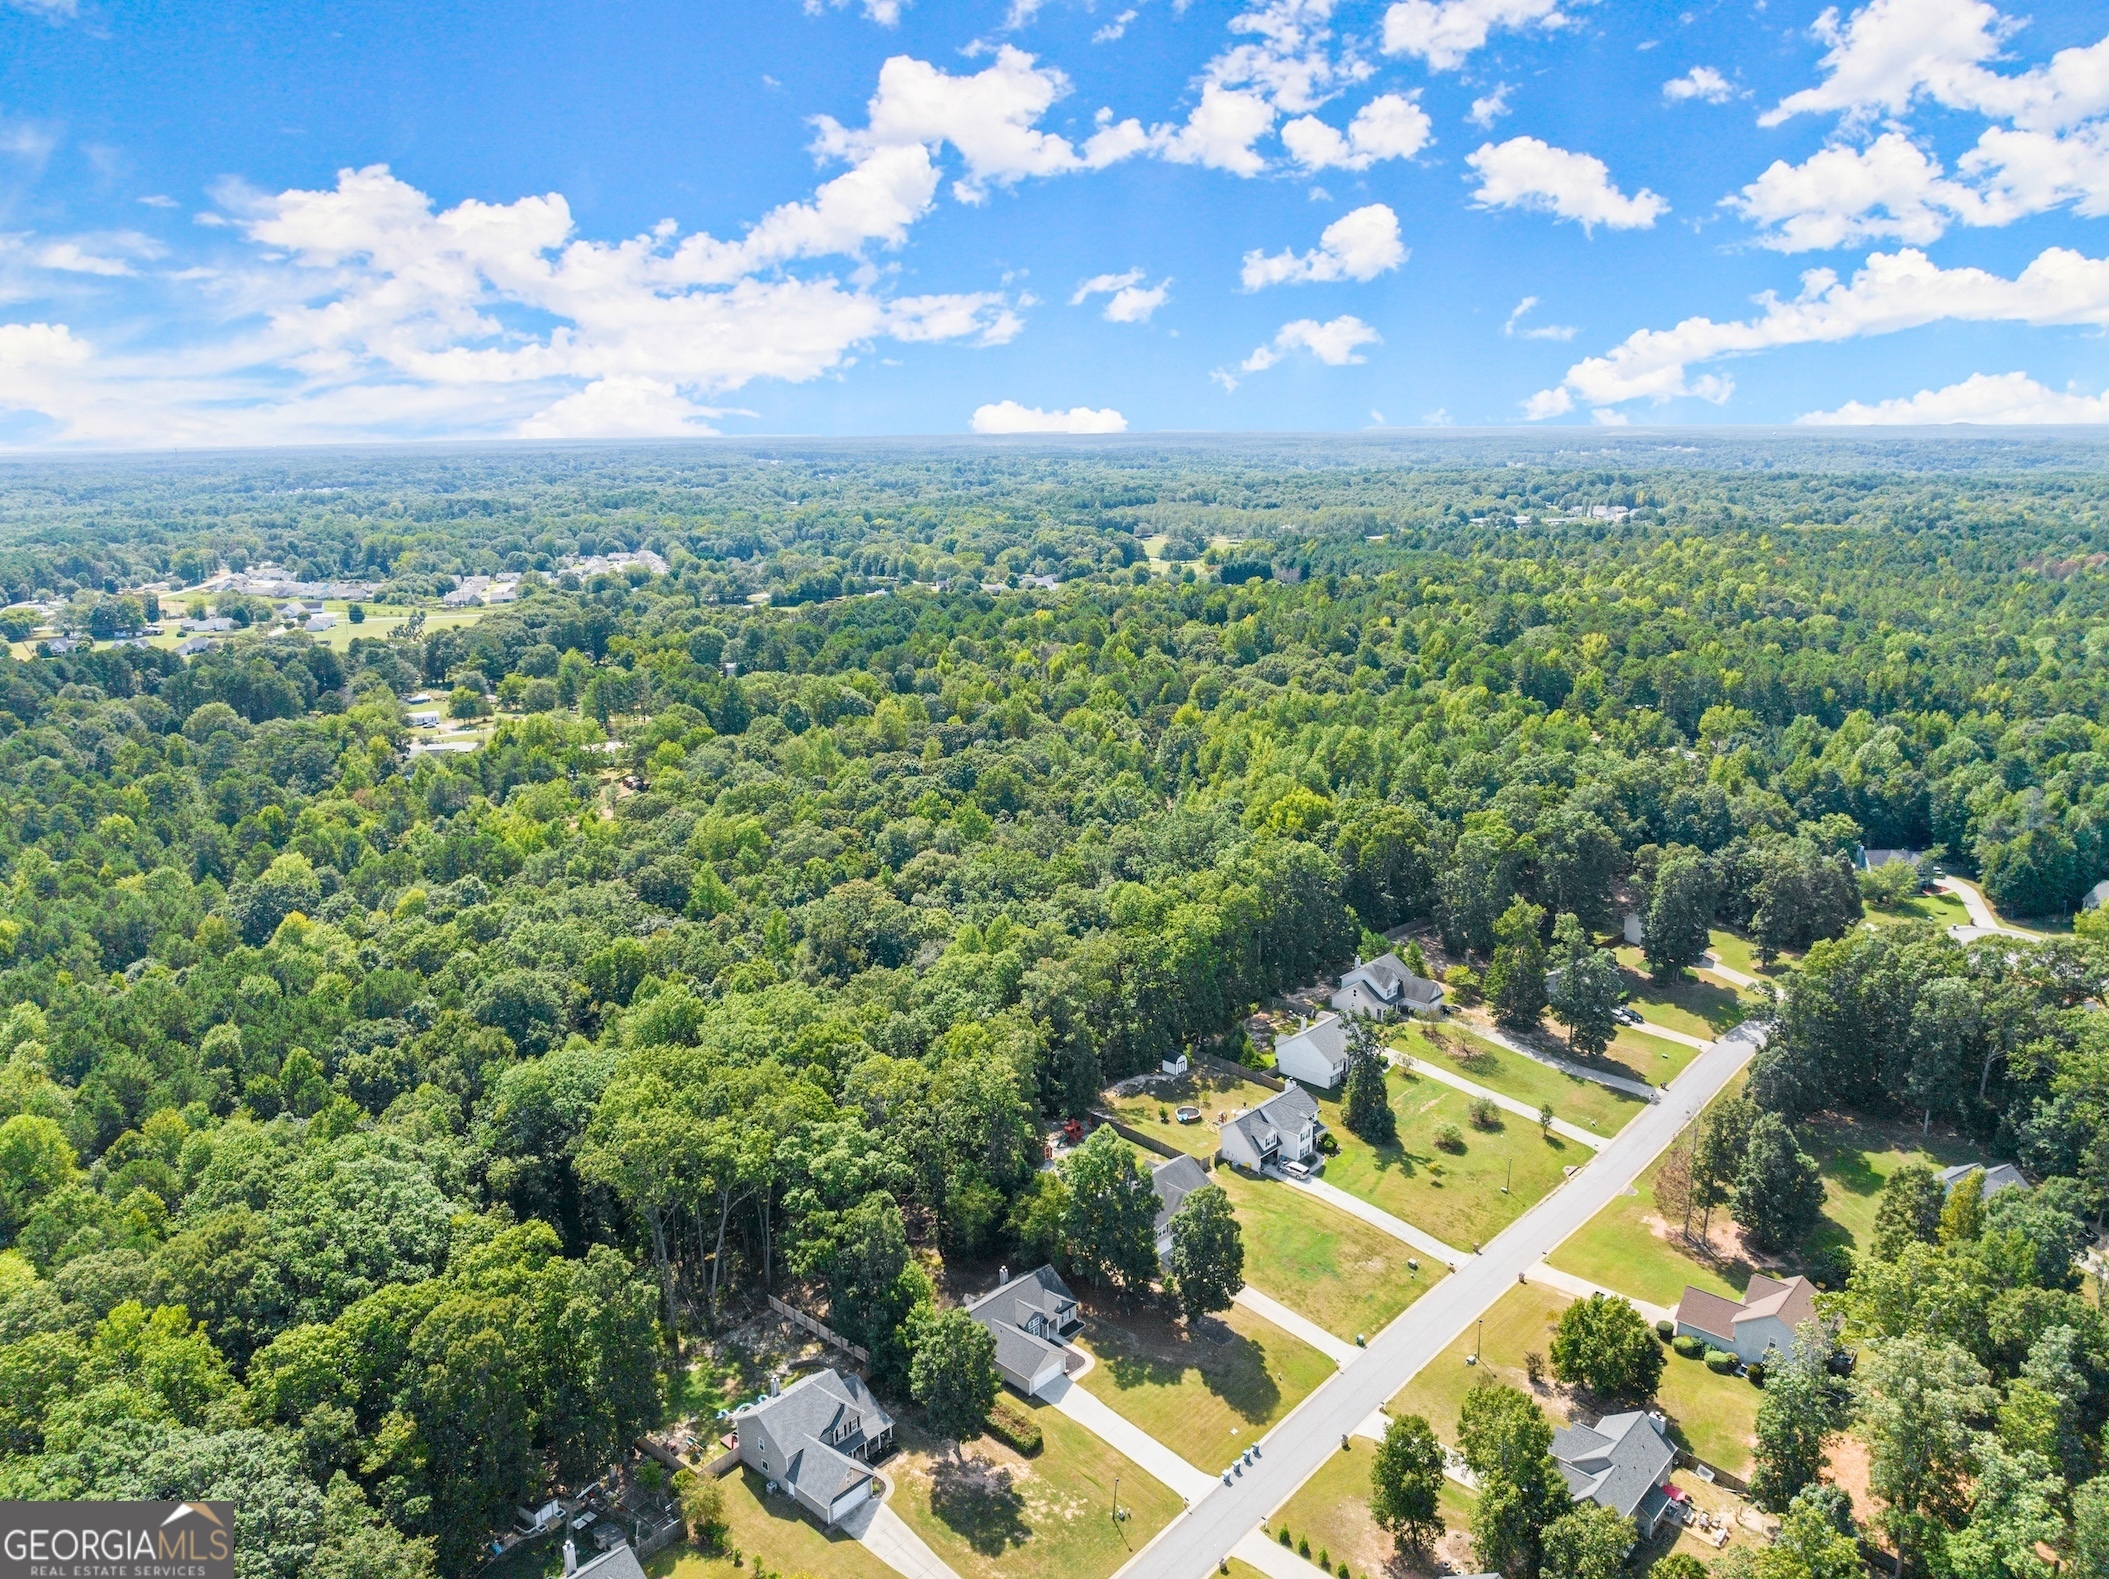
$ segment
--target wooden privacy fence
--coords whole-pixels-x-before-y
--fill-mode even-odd
[[[774,1295],[769,1295],[767,1302],[770,1309],[796,1326],[810,1333],[825,1342],[846,1352],[863,1364],[870,1364],[870,1351],[851,1343],[817,1320],[782,1301]]]
[[[1111,1115],[1099,1110],[1089,1110],[1093,1118],[1113,1129],[1119,1136],[1144,1149],[1167,1158],[1176,1158],[1190,1154],[1157,1137],[1127,1125]],[[1204,1168],[1210,1168],[1214,1165],[1211,1157],[1196,1157]]]
[[[1216,1072],[1237,1077],[1276,1091],[1285,1090],[1285,1080],[1270,1073],[1230,1062],[1208,1054],[1197,1054],[1198,1061]]]

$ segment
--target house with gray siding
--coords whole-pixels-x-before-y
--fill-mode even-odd
[[[876,1493],[877,1483],[869,1466],[893,1447],[893,1422],[860,1377],[828,1370],[812,1373],[765,1398],[739,1407],[731,1416],[740,1461],[785,1490],[826,1528],[830,1527]]]

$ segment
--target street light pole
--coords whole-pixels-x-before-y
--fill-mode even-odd
[[[1508,1172],[1502,1191],[1504,1195],[1509,1195],[1513,1174],[1513,1157],[1510,1157],[1507,1164]]]
[[[1482,1316],[1478,1321],[1475,1342],[1474,1359],[1476,1363],[1483,1355],[1483,1329],[1484,1321]]]
[[[1115,1474],[1113,1484],[1113,1496],[1112,1519],[1117,1524],[1119,1519],[1118,1494],[1119,1474]]]

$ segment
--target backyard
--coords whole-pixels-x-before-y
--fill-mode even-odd
[[[1344,1561],[1356,1579],[1378,1579],[1401,1571],[1426,1575],[1464,1571],[1472,1494],[1445,1477],[1438,1506],[1448,1535],[1435,1543],[1448,1568],[1431,1563],[1427,1554],[1397,1570],[1393,1537],[1369,1518],[1370,1474],[1377,1444],[1368,1438],[1354,1435],[1345,1449],[1331,1453],[1314,1474],[1269,1520],[1264,1533],[1273,1540],[1286,1528],[1297,1550],[1308,1541],[1311,1562],[1328,1557],[1336,1574]]]
[[[1321,1110],[1341,1149],[1327,1162],[1323,1177],[1335,1186],[1380,1207],[1466,1253],[1485,1243],[1563,1179],[1562,1167],[1586,1164],[1591,1154],[1583,1144],[1540,1131],[1536,1121],[1492,1106],[1484,1127],[1474,1122],[1470,1110],[1477,1099],[1452,1087],[1394,1069],[1388,1083],[1398,1123],[1398,1144],[1374,1147],[1345,1129],[1337,1103],[1321,1098]],[[1457,1132],[1456,1151],[1437,1147],[1436,1136],[1451,1128]]]
[[[902,1421],[898,1427],[904,1450],[885,1463],[884,1472],[895,1488],[889,1504],[961,1579],[1106,1579],[1183,1509],[1182,1499],[1081,1426],[1048,1406],[1007,1395],[1009,1406],[1028,1412],[1044,1434],[1043,1450],[1026,1460],[986,1435],[967,1446],[961,1457]],[[1116,1476],[1123,1522],[1112,1518]]]
[[[1162,1077],[1144,1091],[1105,1096],[1104,1109],[1130,1127],[1198,1157],[1212,1157],[1218,1148],[1220,1118],[1258,1106],[1277,1092],[1241,1077],[1197,1066],[1183,1077]],[[1181,1105],[1199,1106],[1203,1115],[1201,1122],[1180,1124],[1175,1115]]]
[[[1083,1343],[1099,1360],[1081,1379],[1082,1385],[1188,1462],[1207,1469],[1227,1463],[1336,1371],[1331,1359],[1246,1308],[1237,1306],[1190,1326],[1145,1311],[1115,1318],[1093,1311]]]
[[[1278,1181],[1253,1180],[1224,1167],[1214,1175],[1230,1197],[1243,1230],[1246,1282],[1344,1340],[1378,1332],[1447,1271],[1425,1263],[1417,1272],[1406,1264],[1419,1254],[1394,1237]]]
[[[1413,1058],[1456,1073],[1480,1085],[1536,1107],[1550,1101],[1558,1117],[1609,1139],[1645,1105],[1639,1097],[1572,1074],[1488,1042],[1456,1024],[1438,1037],[1418,1022],[1389,1028],[1387,1042]]]

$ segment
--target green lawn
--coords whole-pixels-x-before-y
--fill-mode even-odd
[[[1646,1302],[1674,1308],[1686,1283],[1727,1296],[1740,1297],[1752,1268],[1739,1261],[1715,1260],[1665,1236],[1653,1189],[1665,1159],[1658,1159],[1637,1182],[1636,1193],[1616,1198],[1548,1257],[1553,1266]],[[1748,1072],[1733,1079],[1724,1094],[1742,1091]]]
[[[1586,1164],[1591,1154],[1587,1147],[1554,1134],[1542,1134],[1536,1122],[1497,1108],[1490,1128],[1475,1127],[1468,1112],[1475,1099],[1455,1088],[1393,1070],[1389,1084],[1400,1137],[1396,1145],[1375,1148],[1346,1130],[1337,1104],[1321,1098],[1321,1110],[1340,1145],[1340,1154],[1326,1161],[1326,1181],[1409,1222],[1464,1252],[1484,1244],[1561,1180],[1563,1167]],[[1445,1126],[1455,1126],[1463,1138],[1461,1154],[1438,1149],[1434,1137]]]
[[[1396,1553],[1393,1537],[1369,1518],[1370,1473],[1377,1443],[1355,1435],[1346,1449],[1330,1453],[1324,1463],[1269,1520],[1265,1534],[1276,1541],[1285,1528],[1296,1543],[1308,1541],[1312,1562],[1326,1555],[1336,1574],[1340,1563],[1346,1560],[1355,1579],[1374,1579],[1387,1573]],[[1466,1530],[1470,1515],[1470,1493],[1445,1478],[1438,1509],[1448,1530]]]
[[[1212,1157],[1219,1146],[1218,1126],[1221,1116],[1255,1107],[1278,1093],[1254,1082],[1198,1067],[1182,1078],[1163,1080],[1151,1091],[1113,1098],[1109,1093],[1104,1108],[1129,1126],[1198,1157]],[[1202,1122],[1180,1125],[1173,1116],[1184,1103],[1202,1108]],[[1160,1110],[1168,1116],[1160,1120]]]
[[[1337,1336],[1350,1341],[1358,1334],[1374,1335],[1447,1272],[1425,1260],[1417,1272],[1406,1264],[1418,1254],[1400,1241],[1279,1181],[1248,1179],[1225,1167],[1214,1176],[1230,1196],[1244,1233],[1246,1282]]]
[[[1052,1407],[1006,1395],[1011,1407],[1028,1410],[1043,1432],[1044,1448],[1028,1461],[986,1436],[969,1445],[963,1465],[903,1422],[904,1450],[883,1466],[896,1488],[889,1504],[962,1579],[1102,1579],[1123,1565],[1183,1509],[1182,1499],[1102,1441]],[[1120,1508],[1130,1516],[1116,1525],[1111,1515],[1116,1475]]]
[[[1085,1346],[1099,1358],[1081,1384],[1190,1463],[1209,1470],[1226,1464],[1336,1371],[1332,1360],[1249,1310],[1235,1305],[1227,1313],[1207,1319],[1198,1330],[1143,1311],[1117,1322],[1096,1314],[1087,1327]]]
[[[1967,907],[1960,898],[1946,893],[1937,892],[1913,896],[1892,909],[1881,909],[1869,904],[1864,911],[1864,920],[1879,926],[1912,921],[1930,921],[1943,927],[1971,924]]]
[[[1742,974],[1763,980],[1782,981],[1800,956],[1798,951],[1782,952],[1769,970],[1763,967],[1758,958],[1758,946],[1750,940],[1724,929],[1716,928],[1709,933],[1713,953],[1728,967]]]
[[[1443,1035],[1440,1048],[1422,1025],[1392,1027],[1386,1040],[1415,1059],[1458,1074],[1482,1086],[1536,1106],[1550,1102],[1559,1118],[1607,1138],[1614,1135],[1646,1105],[1640,1098],[1564,1072],[1481,1039],[1456,1025]]]
[[[655,1555],[645,1566],[652,1579],[750,1579],[757,1561],[764,1561],[774,1570],[813,1575],[815,1579],[898,1579],[893,1570],[848,1535],[822,1532],[787,1495],[766,1496],[762,1478],[748,1468],[722,1479],[729,1530],[721,1551],[707,1555],[682,1542]],[[733,1552],[741,1553],[742,1566],[734,1567]]]
[[[1408,1412],[1423,1415],[1444,1441],[1454,1443],[1457,1418],[1467,1393],[1485,1377],[1533,1394],[1556,1424],[1570,1418],[1566,1393],[1551,1383],[1532,1389],[1524,1359],[1527,1350],[1549,1357],[1554,1327],[1572,1296],[1534,1284],[1510,1289],[1486,1312],[1483,1333],[1476,1323],[1408,1383],[1386,1408],[1395,1417]],[[1671,1420],[1673,1439],[1705,1461],[1742,1477],[1749,1467],[1759,1390],[1746,1379],[1714,1375],[1700,1361],[1685,1361],[1671,1354],[1654,1402]],[[1478,1364],[1465,1363],[1477,1344]]]
[[[1612,1071],[1659,1086],[1673,1079],[1698,1055],[1699,1049],[1664,1037],[1654,1036],[1630,1027],[1621,1027],[1605,1055],[1606,1066]]]
[[[1822,1167],[1825,1189],[1824,1221],[1812,1237],[1811,1246],[1841,1245],[1855,1250],[1864,1247],[1871,1236],[1882,1185],[1897,1168],[1915,1161],[1937,1169],[1957,1163],[1988,1163],[1991,1159],[1969,1142],[1939,1133],[1921,1137],[1916,1125],[1877,1122],[1849,1114],[1804,1122],[1796,1128],[1803,1147]]]
[[[1718,979],[1706,980],[1690,977],[1659,984],[1649,976],[1641,948],[1623,945],[1614,951],[1621,966],[1629,1004],[1651,1022],[1704,1039],[1712,1039],[1747,1019],[1757,999]]]

